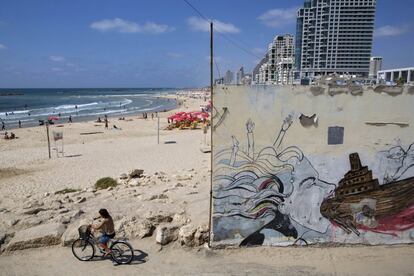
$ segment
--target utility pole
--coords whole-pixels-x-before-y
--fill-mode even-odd
[[[213,199],[212,195],[213,183],[213,158],[212,143],[213,129],[214,128],[210,127],[211,135],[211,140],[210,145],[211,149],[210,158],[211,163],[210,164],[210,171],[211,169],[210,176],[210,204],[209,213],[210,211],[209,218],[209,247],[211,247],[212,238],[211,240],[212,232],[212,217]],[[211,110],[213,110],[213,87],[214,83],[213,68],[213,23],[211,20],[210,25],[210,92]],[[211,127],[213,124],[213,119],[211,115],[211,123],[210,121]]]

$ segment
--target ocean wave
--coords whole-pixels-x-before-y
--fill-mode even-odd
[[[154,94],[111,94],[107,95],[74,95],[69,97],[72,98],[89,98],[93,99],[104,98],[125,97],[154,97]]]
[[[133,102],[132,100],[128,99],[124,99],[124,102],[121,102],[120,106],[125,106]]]
[[[26,110],[19,110],[15,111],[7,112],[7,114],[8,114],[7,116],[11,116],[18,114],[25,114],[26,112],[26,114],[30,111]],[[0,112],[0,116],[6,116],[6,114],[6,112],[2,112],[1,114]]]
[[[100,104],[97,102],[91,102],[93,103],[81,104],[75,105],[77,104],[61,105],[60,106],[53,108],[57,110],[60,109],[76,109],[76,106],[79,110],[80,109],[84,107],[92,106]]]

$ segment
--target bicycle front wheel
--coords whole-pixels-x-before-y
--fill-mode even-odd
[[[112,252],[112,257],[114,261],[118,264],[129,264],[133,259],[134,255],[134,251],[132,247],[129,243],[121,241],[117,241],[112,244],[110,248]]]
[[[72,252],[73,254],[78,260],[83,261],[88,261],[92,259],[94,257],[95,253],[95,248],[91,242],[87,240],[82,239],[78,239],[73,242],[72,247]]]

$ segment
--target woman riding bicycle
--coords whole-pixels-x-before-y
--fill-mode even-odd
[[[107,244],[110,240],[111,239],[115,237],[115,232],[113,220],[109,213],[106,209],[100,209],[99,212],[100,218],[104,219],[98,224],[96,225],[91,225],[92,230],[96,230],[101,232],[102,234],[99,238],[99,245],[105,250],[105,254],[104,256],[111,254],[111,250],[108,248]]]

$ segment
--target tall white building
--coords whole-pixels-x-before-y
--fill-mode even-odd
[[[236,84],[238,85],[242,84],[242,80],[244,76],[244,70],[243,66],[241,66],[236,75]]]
[[[273,40],[268,47],[268,51],[265,58],[261,62],[258,74],[255,78],[256,83],[263,84],[273,84],[284,85],[293,83],[295,58],[294,56],[295,52],[294,41],[293,35],[287,34],[283,36],[276,36]]]
[[[296,42],[296,69],[298,73],[298,77],[313,77],[319,75],[324,75],[333,73],[342,74],[348,74],[368,77],[373,37],[376,4],[376,0],[305,0],[304,7],[298,10]]]
[[[370,60],[369,74],[369,78],[376,78],[377,76],[378,70],[379,72],[382,68],[382,57],[377,56],[375,57],[371,57]]]
[[[266,53],[265,55],[255,67],[253,70],[253,75],[252,73],[253,81],[253,82],[257,84],[260,83],[260,79],[261,75],[260,74],[263,63],[264,64],[268,62],[268,54]]]
[[[232,71],[228,70],[227,71],[224,77],[224,84],[228,85],[233,83],[233,80],[234,76]]]

